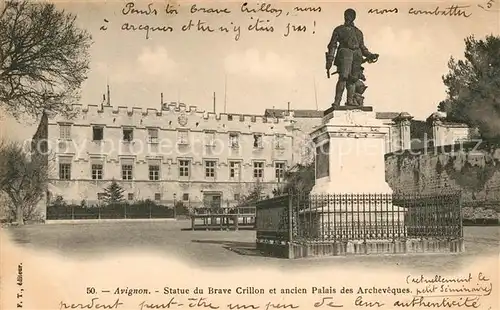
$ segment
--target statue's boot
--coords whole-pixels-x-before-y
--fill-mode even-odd
[[[340,98],[336,98],[338,97],[336,96],[333,103],[332,104],[333,107],[339,107],[341,103],[341,96]]]
[[[347,90],[347,99],[346,106],[357,106],[357,104],[355,100],[354,101],[355,85],[354,83],[351,83],[346,86]]]
[[[335,98],[333,103],[332,105],[333,107],[337,107],[340,106],[343,93],[345,86],[346,86],[344,81],[338,81],[337,85],[336,86]]]

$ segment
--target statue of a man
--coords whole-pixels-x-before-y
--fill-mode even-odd
[[[356,17],[356,12],[352,9],[347,9],[344,13],[344,17],[345,23],[335,28],[330,41],[326,55],[326,70],[329,71],[334,63],[337,67],[337,73],[339,74],[333,106],[339,106],[345,88],[347,88],[347,100],[346,105],[353,106],[360,105],[356,97],[356,85],[364,78],[362,65],[365,61],[370,62],[375,62],[378,58],[379,54],[372,54],[365,45],[362,31],[353,24]],[[363,85],[363,91],[367,88]]]

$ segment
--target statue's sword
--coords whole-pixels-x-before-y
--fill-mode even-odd
[[[330,76],[330,69],[326,69],[327,73],[327,77],[329,80]],[[325,57],[328,61],[328,52],[325,52]]]

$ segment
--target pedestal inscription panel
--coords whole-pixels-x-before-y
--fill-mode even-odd
[[[330,142],[327,142],[317,147],[316,148],[316,179],[317,179],[329,176],[330,172],[329,154],[330,150]]]

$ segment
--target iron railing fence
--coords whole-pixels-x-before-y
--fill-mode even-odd
[[[171,218],[175,217],[176,212],[173,205],[166,206],[162,205],[158,205],[151,203],[145,203],[136,205],[123,203],[123,204],[85,206],[75,205],[52,205],[47,207],[46,220],[70,220],[93,219],[144,219],[167,218]]]
[[[423,238],[443,238],[454,239],[463,237],[462,220],[463,217],[461,195],[457,192],[433,194],[395,194],[393,200],[393,204],[401,206],[406,209],[405,221],[408,231],[408,237]]]
[[[404,194],[336,194],[322,195],[300,194],[289,194],[266,200],[261,201],[256,204],[256,218],[257,240],[264,240],[272,243],[295,242],[322,242],[382,240],[402,240],[410,238],[424,238],[451,239],[462,238],[462,217],[460,197],[459,193],[432,195]]]
[[[214,213],[234,212],[236,201],[228,200],[214,202],[210,201],[202,201],[180,200],[170,200],[128,200],[118,203],[110,205],[101,200],[84,200],[84,203],[80,200],[67,200],[62,203],[53,203],[47,206],[47,220],[90,219],[121,219],[126,218],[130,219],[135,218],[145,219],[150,218],[170,218],[179,215],[187,215],[193,213]],[[255,214],[255,207],[238,208],[240,213],[251,213]],[[178,206],[175,210],[173,206]]]
[[[388,194],[335,194],[331,195],[302,195],[291,197],[292,203],[293,215],[299,225],[294,234],[294,240],[330,241],[339,240],[345,241],[350,240],[391,239],[404,237],[406,233],[404,222],[404,209],[392,204],[392,195]]]

